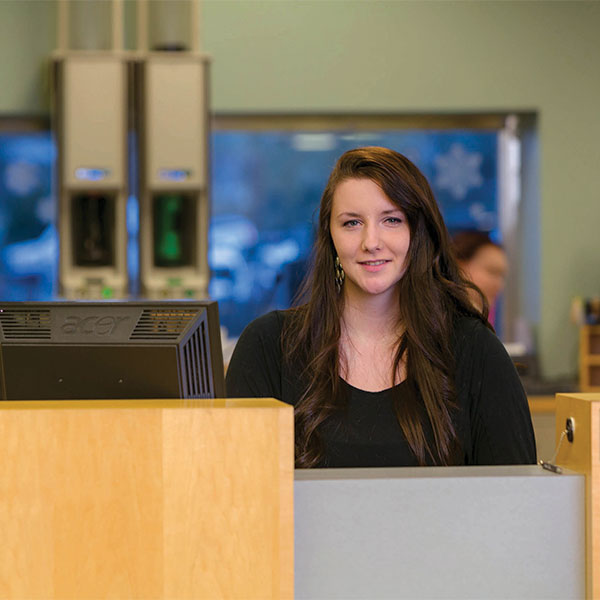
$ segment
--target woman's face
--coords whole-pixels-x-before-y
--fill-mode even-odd
[[[504,252],[500,247],[489,244],[479,248],[470,260],[461,263],[462,268],[469,279],[479,287],[485,296],[491,307],[494,303],[499,293],[503,290],[508,269],[508,263]]]
[[[406,269],[406,260],[410,242],[410,230],[404,213],[391,201],[377,184],[369,179],[348,179],[338,185],[333,196],[332,208],[330,220],[330,231],[334,245],[345,273],[344,292],[348,295],[366,295],[377,296],[393,294]]]

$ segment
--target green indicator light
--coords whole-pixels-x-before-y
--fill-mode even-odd
[[[186,291],[185,289],[184,295],[187,297],[194,297],[195,295],[195,291],[191,289],[187,289]]]
[[[182,266],[185,262],[185,253],[184,230],[187,226],[185,213],[186,199],[184,195],[176,194],[160,194],[154,198],[154,245],[155,265],[160,266]]]
[[[165,259],[174,261],[178,260],[181,254],[181,247],[177,233],[171,230],[164,232],[159,248],[159,252]]]
[[[114,292],[113,288],[107,287],[103,287],[101,293],[102,298],[107,299],[113,298]]]

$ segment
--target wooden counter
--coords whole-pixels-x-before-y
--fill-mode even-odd
[[[284,598],[293,596],[293,407],[273,400],[239,400],[190,400],[22,402],[0,402],[0,532],[0,597],[4,599],[105,598]]]

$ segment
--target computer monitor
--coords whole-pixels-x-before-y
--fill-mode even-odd
[[[214,301],[57,302],[0,302],[0,400],[191,398],[225,397],[225,391],[218,308]]]

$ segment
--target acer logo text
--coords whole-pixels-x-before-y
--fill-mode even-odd
[[[68,335],[78,334],[83,334],[103,336],[108,336],[113,334],[122,322],[129,319],[129,317],[97,316],[81,317],[71,316],[66,318],[61,328],[61,332]]]

